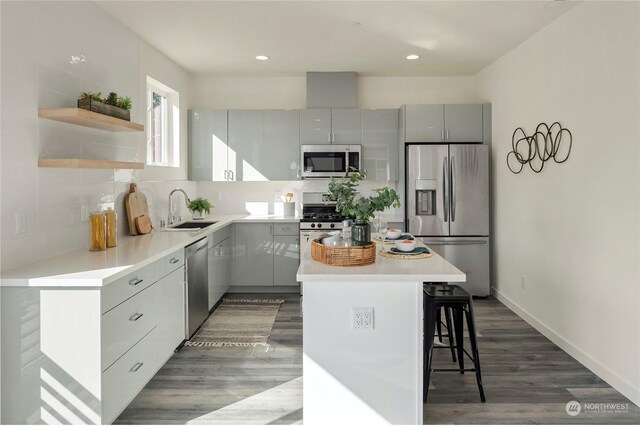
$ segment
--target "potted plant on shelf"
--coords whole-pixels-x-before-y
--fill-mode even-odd
[[[352,228],[352,234],[353,244],[361,246],[371,243],[371,233],[369,221],[375,214],[375,212],[381,212],[390,207],[400,208],[400,202],[399,196],[396,191],[387,187],[379,188],[372,190],[376,194],[366,197],[362,196],[357,190],[359,184],[366,176],[366,170],[350,172],[349,176],[338,179],[332,179],[328,186],[331,200],[336,201],[336,210],[343,215],[354,219],[354,224]]]
[[[193,200],[192,200],[187,204],[187,208],[191,211],[193,215],[193,219],[196,220],[204,219],[204,216],[208,215],[214,207],[207,199],[201,198],[199,197]]]
[[[132,102],[130,97],[121,97],[115,92],[110,92],[106,98],[101,98],[101,93],[83,92],[77,102],[78,108],[85,109],[90,111],[99,113],[130,121],[130,110],[132,106]]]

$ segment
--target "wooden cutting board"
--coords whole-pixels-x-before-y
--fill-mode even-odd
[[[126,195],[124,200],[127,216],[130,234],[134,236],[139,234],[136,227],[136,218],[144,215],[149,217],[148,207],[145,195],[137,190],[137,185],[134,183],[130,183],[130,193]]]

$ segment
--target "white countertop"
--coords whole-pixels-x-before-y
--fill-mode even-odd
[[[39,287],[100,287],[108,284],[139,268],[151,263],[208,235],[233,223],[251,222],[258,223],[287,222],[298,222],[300,218],[270,215],[264,216],[254,216],[243,214],[234,215],[212,215],[205,218],[203,222],[214,221],[218,223],[202,229],[191,231],[171,231],[155,230],[148,235],[120,237],[118,246],[99,252],[91,252],[87,250],[76,250],[2,273],[0,286]]]
[[[297,274],[297,280],[302,282],[317,281],[421,281],[448,282],[463,282],[467,280],[465,274],[432,250],[433,255],[429,258],[419,259],[396,259],[384,257],[377,253],[375,263],[370,265],[349,267],[329,265],[313,260],[311,256],[311,247],[309,243],[308,249],[303,254]]]

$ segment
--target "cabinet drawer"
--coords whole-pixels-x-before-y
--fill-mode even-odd
[[[160,272],[158,279],[165,276],[184,265],[185,257],[185,252],[183,247],[166,256],[156,262],[158,268]]]
[[[115,419],[140,391],[157,371],[157,362],[153,342],[154,329],[132,348],[114,364],[102,374],[103,383],[102,388],[103,403],[102,408],[102,424],[111,424]]]
[[[102,290],[101,309],[101,313],[105,313],[116,306],[148,287],[162,277],[162,272],[159,267],[159,261],[153,263],[138,269],[122,278],[105,286]]]
[[[106,313],[102,315],[102,370],[105,370],[133,346],[152,329],[156,326],[157,320],[156,308],[157,298],[157,285],[152,285]]]
[[[274,235],[279,236],[299,236],[299,223],[274,223]]]

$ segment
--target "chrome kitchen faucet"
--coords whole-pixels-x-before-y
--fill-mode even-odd
[[[187,194],[184,190],[180,188],[175,188],[177,189],[172,190],[169,195],[168,208],[168,217],[167,226],[171,226],[174,222],[175,221],[175,217],[172,213],[172,195],[176,192],[182,192],[184,195],[187,206],[190,202],[190,200]]]

